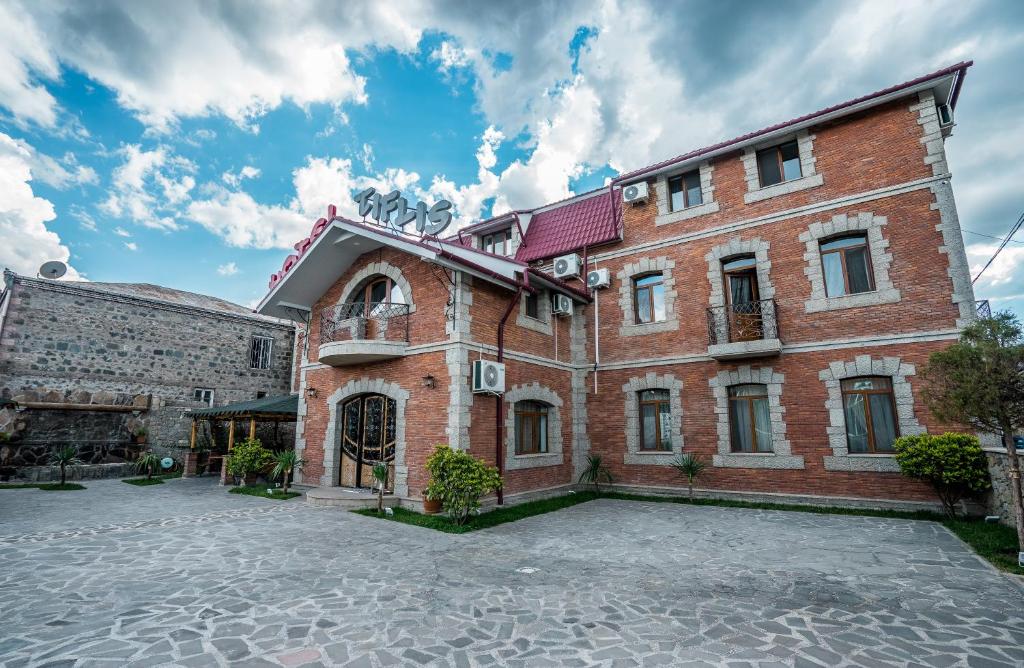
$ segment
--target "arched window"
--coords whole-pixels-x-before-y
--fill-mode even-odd
[[[524,400],[515,403],[514,413],[515,417],[515,455],[548,453],[548,416],[549,406],[544,402]]]
[[[352,315],[360,315],[364,311],[371,315],[380,310],[381,305],[400,304],[406,304],[405,297],[397,283],[387,276],[377,275],[363,283],[352,292],[346,302],[357,305],[363,305],[362,309],[357,307],[358,313],[353,312]]]
[[[863,377],[846,379],[841,382],[841,386],[848,447],[850,453],[893,453],[893,444],[898,434],[895,404],[891,379],[884,377]]]

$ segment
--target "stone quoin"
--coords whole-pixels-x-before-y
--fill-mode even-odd
[[[916,370],[932,352],[949,346],[976,313],[943,144],[954,128],[938,105],[954,110],[969,63],[962,63],[869,95],[622,175],[605,187],[537,208],[500,214],[443,238],[431,233],[426,205],[412,210],[397,194],[360,193],[358,206],[383,224],[346,220],[332,207],[274,276],[257,312],[304,323],[296,354],[300,403],[296,447],[307,462],[301,481],[326,486],[370,485],[366,469],[379,459],[391,464],[390,488],[407,503],[417,505],[427,484],[426,459],[440,442],[471,453],[502,469],[505,502],[565,491],[574,485],[588,455],[599,455],[620,488],[657,492],[685,490],[685,481],[670,464],[684,454],[696,454],[709,465],[696,484],[699,494],[851,505],[935,507],[931,488],[901,476],[893,465],[892,440],[901,434],[958,428],[940,423],[923,404]],[[496,394],[474,386],[473,366],[501,362],[505,388]],[[386,226],[394,216],[406,223],[417,220],[418,237]],[[593,281],[610,285],[588,289],[587,273],[599,270]]]

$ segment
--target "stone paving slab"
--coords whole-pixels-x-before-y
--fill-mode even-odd
[[[468,535],[454,536],[329,509],[228,494],[210,479],[172,481],[159,487],[139,488],[114,481],[92,482],[86,492],[48,494],[34,490],[0,491],[0,663],[4,666],[727,666],[1024,666],[1024,592],[988,566],[940,525],[925,522],[603,500]]]

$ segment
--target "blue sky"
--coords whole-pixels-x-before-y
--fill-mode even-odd
[[[77,278],[95,281],[155,283],[252,304],[265,292],[267,277],[330,201],[349,208],[352,193],[368,185],[400,188],[421,200],[452,199],[460,224],[509,208],[531,207],[595,187],[617,173],[883,87],[963,59],[974,58],[948,149],[970,261],[980,268],[1024,206],[1017,196],[1024,173],[1024,95],[1017,70],[1024,59],[1024,9],[1012,2],[782,2],[763,7],[749,3],[564,2],[556,3],[268,3],[256,11],[232,2],[124,3],[14,3],[0,4],[0,264],[30,275],[46,259],[66,260]],[[1024,240],[1021,233],[977,284],[978,295],[1024,314]]]

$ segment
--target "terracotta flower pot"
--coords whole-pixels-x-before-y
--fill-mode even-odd
[[[440,500],[434,500],[424,496],[423,509],[424,514],[432,515],[440,513],[442,509],[442,504]]]

